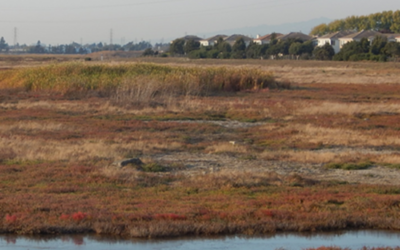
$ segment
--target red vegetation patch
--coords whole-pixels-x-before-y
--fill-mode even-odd
[[[79,212],[77,212],[72,215],[72,219],[77,222],[79,222],[83,220],[87,217],[87,214],[85,213]]]
[[[13,223],[17,220],[17,216],[15,215],[11,215],[7,214],[5,218],[6,222],[9,223]]]

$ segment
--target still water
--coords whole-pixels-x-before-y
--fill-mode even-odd
[[[9,235],[0,235],[0,250],[14,250],[57,249],[70,250],[74,249],[85,250],[106,250],[110,249],[121,250],[141,249],[148,250],[197,250],[210,249],[217,250],[227,249],[231,250],[252,249],[274,249],[297,250],[314,247],[327,246],[336,246],[344,248],[359,249],[364,246],[373,247],[395,247],[400,246],[400,232],[386,231],[348,231],[325,234],[278,234],[260,237],[233,236],[209,238],[187,238],[156,240],[137,240],[116,238],[93,235],[76,235],[52,237],[32,237]]]

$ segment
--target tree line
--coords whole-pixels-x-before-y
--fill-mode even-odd
[[[339,53],[335,54],[334,48],[328,43],[322,46],[315,46],[313,41],[303,41],[299,39],[278,40],[273,34],[270,44],[260,45],[251,41],[247,46],[243,38],[238,38],[232,46],[221,38],[213,46],[201,46],[198,41],[192,40],[176,39],[170,44],[169,56],[185,56],[192,59],[204,58],[225,59],[265,59],[269,58],[278,59],[299,59],[306,60],[310,59],[317,60],[358,61],[362,60],[381,61],[393,60],[397,61],[400,57],[400,43],[391,41],[389,42],[386,36],[380,35],[375,36],[371,43],[366,37],[360,41],[354,41],[344,44]],[[157,56],[157,53],[151,49],[146,49],[142,56]]]
[[[299,58],[300,57],[305,59],[312,56],[314,49],[313,41],[303,41],[299,39],[293,39],[279,40],[276,38],[276,34],[272,34],[270,43],[261,45],[253,42],[248,43],[247,44],[243,38],[238,38],[232,45],[221,38],[219,38],[213,46],[201,46],[198,41],[192,40],[176,39],[171,43],[169,51],[170,55],[175,56],[186,56],[193,59],[200,58],[229,59],[259,59],[289,55]]]
[[[138,43],[130,42],[124,45],[114,44],[104,44],[100,42],[98,43],[86,44],[84,45],[73,42],[69,44],[51,45],[45,45],[39,40],[36,44],[32,45],[21,44],[14,45],[10,45],[5,41],[4,37],[0,37],[0,52],[6,53],[15,51],[16,52],[24,53],[45,54],[85,54],[94,52],[105,51],[142,51],[154,47],[151,43],[146,41],[142,41]],[[156,43],[155,46],[164,46],[165,44],[161,44]]]
[[[363,60],[378,61],[386,61],[390,58],[397,61],[400,56],[400,43],[396,42],[388,42],[387,36],[378,36],[380,35],[374,37],[373,41],[371,43],[368,39],[364,38],[359,41],[354,41],[344,44],[339,53],[335,54],[332,60],[345,61],[359,61]]]
[[[350,30],[354,31],[369,30],[373,30],[377,31],[386,32],[400,33],[400,10],[395,11],[385,11],[380,13],[376,13],[365,16],[351,16],[346,18],[333,21],[328,24],[321,24],[314,27],[310,33],[310,35],[315,36],[321,36],[326,34],[335,32],[340,31]]]

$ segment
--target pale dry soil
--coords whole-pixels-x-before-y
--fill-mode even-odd
[[[296,174],[306,178],[317,180],[327,180],[352,183],[368,184],[398,185],[400,178],[400,171],[398,170],[376,165],[368,169],[362,170],[325,169],[322,164],[312,164],[278,161],[273,161],[253,159],[252,160],[238,159],[237,157],[226,154],[217,155],[213,154],[194,154],[186,153],[176,153],[155,155],[151,158],[159,162],[171,163],[171,162],[183,164],[187,169],[177,171],[176,173],[188,175],[188,176],[222,174],[239,174],[269,172],[287,176]]]
[[[227,175],[231,174],[262,173],[276,173],[283,176],[298,175],[307,178],[318,180],[335,181],[362,184],[371,184],[398,185],[400,178],[400,170],[376,164],[367,169],[355,170],[331,169],[324,167],[325,163],[308,163],[292,161],[283,161],[259,159],[256,157],[253,159],[245,159],[236,155],[232,152],[208,153],[173,152],[171,153],[157,154],[150,157],[153,161],[168,165],[175,164],[186,167],[172,172],[176,174],[183,174],[188,176],[209,175],[216,175],[220,174]],[[377,148],[352,148],[344,146],[318,150],[313,150],[313,154],[335,154],[337,155],[349,153],[367,155],[376,155],[380,156],[389,155],[394,155],[399,156],[400,152],[393,150],[384,150]],[[195,122],[202,123],[207,122],[230,128],[247,128],[247,127],[264,125],[266,123],[250,123],[234,121],[180,121],[191,123]],[[241,146],[237,142],[227,141],[225,144],[233,149]],[[304,155],[310,152],[304,151]]]

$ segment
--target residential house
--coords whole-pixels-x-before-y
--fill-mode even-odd
[[[304,42],[306,41],[310,41],[314,38],[310,36],[302,33],[300,32],[291,32],[287,34],[279,37],[278,40],[281,41],[287,40],[290,39],[296,39],[300,40]]]
[[[385,35],[387,38],[389,43],[390,42],[400,42],[400,34],[396,34],[390,33],[388,34],[382,34]]]
[[[203,46],[211,46],[215,45],[220,38],[224,39],[228,36],[224,35],[217,35],[206,39],[200,40],[200,44]]]
[[[361,39],[365,38],[369,40],[369,42],[372,42],[375,36],[380,35],[384,35],[381,33],[376,31],[370,30],[364,30],[339,38],[340,43],[340,47],[341,49],[343,45],[349,42],[356,41],[361,41]]]
[[[247,36],[235,34],[227,37],[225,37],[224,41],[228,43],[232,46],[234,45],[237,40],[237,39],[242,38],[243,38],[244,41],[247,47],[253,40],[253,39]]]
[[[328,44],[332,46],[335,52],[335,54],[339,52],[341,47],[340,44],[339,38],[355,33],[356,32],[350,31],[340,31],[332,33],[331,33],[317,38],[317,46],[321,47],[325,45],[326,44]]]
[[[271,33],[273,34],[269,34],[259,37],[261,36],[257,35],[257,38],[252,41],[255,43],[261,45],[265,44],[269,44],[271,42],[271,38],[272,40],[274,34],[275,34],[275,38],[278,39],[280,39],[278,38],[284,36],[283,34],[279,33]]]

